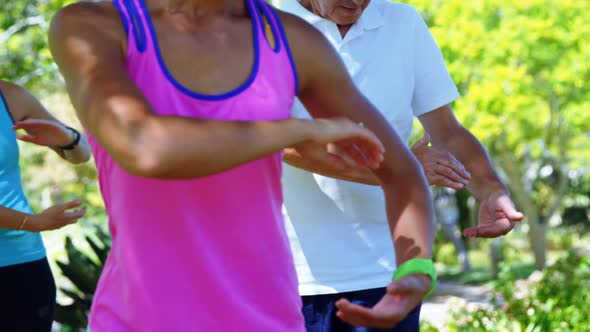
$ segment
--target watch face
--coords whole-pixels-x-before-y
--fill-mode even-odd
[[[79,143],[81,136],[81,135],[76,129],[69,127],[65,127],[72,132],[74,135],[73,141],[69,144],[59,148],[62,150],[73,150]]]

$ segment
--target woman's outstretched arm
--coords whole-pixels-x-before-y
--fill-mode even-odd
[[[54,17],[49,32],[50,49],[66,81],[69,94],[82,124],[101,144],[115,161],[128,172],[140,176],[162,178],[191,178],[211,175],[263,157],[287,147],[314,141],[321,143],[340,141],[365,147],[368,155],[374,156],[374,165],[381,159],[381,145],[371,132],[345,119],[317,121],[307,121],[292,119],[277,121],[243,122],[215,121],[169,116],[156,116],[149,102],[128,75],[124,67],[126,37],[119,15],[112,4],[78,3],[61,9]]]

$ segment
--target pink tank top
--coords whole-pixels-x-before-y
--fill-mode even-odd
[[[282,219],[281,154],[277,153],[216,175],[193,180],[164,180],[141,178],[129,174],[120,167],[94,138],[89,138],[99,174],[99,182],[108,215],[113,244],[93,301],[89,324],[92,332],[148,331],[291,332],[304,332],[304,326],[296,277]],[[242,86],[222,95],[203,95],[189,90],[174,79],[163,62],[150,16],[142,0],[114,0],[124,22],[128,37],[126,67],[128,73],[150,102],[158,115],[193,117],[217,120],[277,120],[289,118],[297,83],[293,63],[282,26],[274,10],[261,0],[246,0],[252,23],[255,58],[250,77]],[[262,14],[269,20],[276,41],[274,49],[268,43],[263,30]]]

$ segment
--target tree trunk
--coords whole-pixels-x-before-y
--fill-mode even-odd
[[[434,204],[436,216],[447,238],[451,240],[455,247],[458,258],[462,266],[464,272],[471,272],[471,264],[470,264],[467,250],[461,238],[461,229],[459,222],[461,215],[457,199],[456,192],[446,189],[440,189],[436,191]]]
[[[453,242],[456,251],[458,255],[459,262],[461,263],[463,272],[471,272],[472,268],[469,259],[468,252],[461,238],[460,234],[460,230],[457,224],[453,224],[449,223],[441,222],[441,226],[445,235]]]
[[[537,270],[541,270],[545,267],[546,263],[546,246],[545,226],[541,224],[538,214],[533,215],[528,215],[527,217],[529,228],[528,236],[529,240],[535,259],[535,267]]]
[[[511,155],[501,155],[499,159],[503,169],[511,180],[508,184],[518,208],[524,213],[529,227],[528,235],[529,243],[535,258],[535,268],[539,270],[544,269],[546,262],[546,248],[545,227],[542,225],[539,213],[529,193],[525,191],[526,186],[523,182],[524,177],[521,172],[516,161]]]
[[[491,266],[491,275],[493,279],[497,279],[499,274],[499,265],[503,258],[501,250],[503,243],[503,237],[499,237],[491,240],[490,246]]]

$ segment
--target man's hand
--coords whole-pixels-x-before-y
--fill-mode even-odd
[[[389,284],[387,288],[387,292],[381,300],[372,308],[368,308],[352,303],[345,299],[340,300],[335,304],[339,310],[336,314],[339,318],[348,323],[357,326],[363,326],[377,328],[392,328],[405,318],[422,300],[430,288],[431,284],[430,276],[425,275],[410,275]]]
[[[522,213],[517,211],[514,204],[506,192],[502,191],[498,191],[490,194],[487,198],[481,201],[479,213],[479,222],[478,226],[464,230],[464,236],[471,237],[478,237],[489,238],[498,237],[507,234],[515,227],[515,223],[520,221],[525,217]]]
[[[332,143],[326,144],[322,144],[314,142],[306,142],[295,147],[285,148],[283,157],[285,162],[290,165],[310,172],[333,178],[371,185],[381,185],[380,181],[373,173],[370,168],[358,162],[346,152],[336,145]]]
[[[302,146],[325,146],[326,152],[337,158],[338,154],[341,160],[347,160],[348,164],[352,165],[353,161],[359,165],[375,169],[379,167],[383,159],[384,148],[382,143],[373,132],[365,128],[362,124],[358,124],[345,117],[335,117],[331,118],[323,118],[311,120],[310,123],[313,126],[315,135],[312,139],[294,146],[296,149]],[[319,150],[311,148],[316,152]],[[349,156],[346,159],[345,155]]]
[[[450,153],[429,145],[430,141],[429,133],[425,133],[423,138],[414,144],[411,148],[412,151],[422,166],[425,174],[430,185],[437,185],[447,187],[458,190],[467,185],[471,177],[471,175],[457,159]]]

